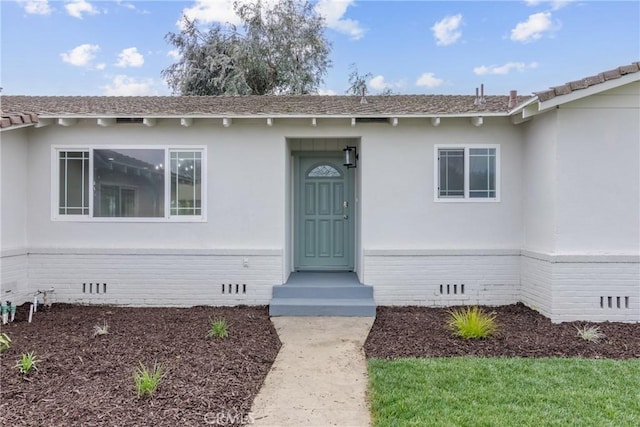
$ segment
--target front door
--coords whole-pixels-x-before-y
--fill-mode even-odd
[[[342,153],[301,153],[296,156],[297,171],[295,195],[295,270],[353,271],[353,238],[354,234],[353,219],[353,184],[352,171],[343,165]]]

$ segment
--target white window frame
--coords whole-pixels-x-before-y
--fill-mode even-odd
[[[85,145],[81,146],[67,145],[52,145],[51,150],[51,184],[50,188],[51,208],[51,220],[67,222],[137,222],[141,223],[170,222],[182,223],[187,222],[207,222],[207,146],[141,145]],[[135,149],[164,150],[165,179],[164,198],[164,217],[93,217],[94,201],[93,188],[95,184],[94,180],[93,151],[102,149],[121,150]],[[201,215],[171,215],[170,205],[171,189],[171,178],[170,155],[172,151],[182,152],[187,151],[201,151]],[[59,208],[60,195],[59,190],[60,185],[59,180],[59,155],[60,151],[89,151],[89,183],[91,191],[89,195],[89,215],[81,215],[59,214]]]
[[[501,201],[501,157],[499,144],[434,144],[434,202],[441,203],[495,203]],[[495,149],[496,155],[495,188],[496,196],[492,198],[469,198],[469,177],[470,155],[470,149]],[[439,181],[440,173],[439,156],[438,154],[440,149],[455,149],[464,150],[464,197],[441,197],[439,194]]]

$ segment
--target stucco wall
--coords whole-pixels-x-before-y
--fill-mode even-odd
[[[640,321],[640,83],[634,83],[561,105],[534,118],[523,126],[525,139],[524,160],[524,241],[521,267],[522,301],[556,321],[595,320]]]
[[[282,137],[264,126],[245,125],[237,128],[224,128],[211,122],[197,122],[190,128],[181,127],[175,122],[159,122],[158,126],[150,128],[140,125],[119,125],[105,128],[97,127],[95,121],[67,128],[52,126],[43,129],[32,137],[30,157],[29,218],[28,238],[30,247],[41,248],[55,247],[76,248],[217,248],[234,249],[243,248],[284,250],[284,205],[285,159],[283,155],[285,142]],[[51,198],[49,185],[51,165],[51,146],[56,144],[77,145],[99,144],[120,146],[130,144],[142,145],[207,146],[207,219],[206,223],[128,222],[73,222],[51,221]]]
[[[558,111],[557,222],[556,251],[560,253],[609,254],[640,254],[640,82],[562,105]]]
[[[520,125],[524,136],[523,163],[523,249],[552,253],[555,249],[557,174],[557,115],[555,109],[553,111],[537,116],[530,122]]]
[[[28,299],[28,283],[27,226],[26,215],[28,188],[28,128],[6,130],[0,133],[0,293],[3,301],[8,300],[15,304],[20,304]]]
[[[520,248],[522,243],[522,180],[521,176],[522,160],[522,144],[520,131],[506,119],[489,119],[480,127],[475,127],[466,119],[443,119],[438,127],[431,126],[428,121],[418,121],[402,126],[401,130],[382,125],[362,139],[362,172],[363,246],[365,251],[371,249],[513,249]],[[501,202],[472,202],[452,203],[434,202],[434,149],[435,144],[499,144],[501,155]]]
[[[30,171],[28,160],[28,128],[3,131],[0,135],[0,162],[1,166],[0,173],[1,224],[0,237],[0,246],[2,250],[22,248],[27,248],[27,227],[26,216],[28,188],[27,187]]]

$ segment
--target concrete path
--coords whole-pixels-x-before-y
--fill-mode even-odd
[[[366,427],[370,425],[370,415],[366,394],[368,381],[364,353],[362,347],[375,318],[337,317],[274,317],[272,320],[282,343],[282,347],[252,407],[253,426],[295,427],[322,426]]]

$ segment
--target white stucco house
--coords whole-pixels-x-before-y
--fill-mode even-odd
[[[32,299],[35,291],[54,288],[54,301],[65,302],[168,306],[270,304],[274,291],[298,271],[354,271],[361,283],[371,286],[377,305],[526,304],[557,322],[575,320],[640,322],[640,66],[638,62],[528,96],[366,96],[164,97],[65,97],[1,96],[1,298],[20,303]]]

